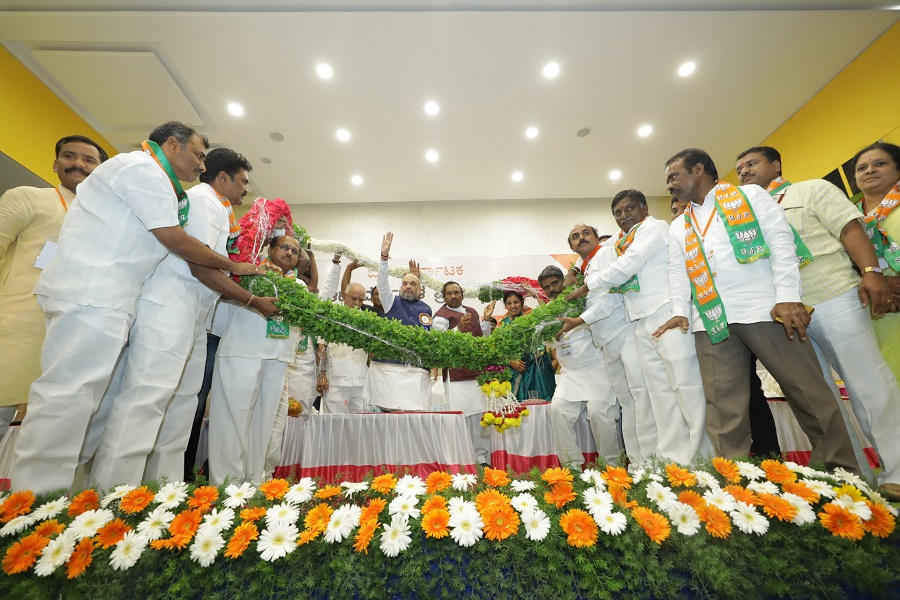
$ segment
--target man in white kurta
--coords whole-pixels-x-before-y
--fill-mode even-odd
[[[317,378],[317,388],[322,394],[322,413],[365,413],[364,396],[364,389],[368,368],[368,354],[365,350],[353,348],[344,344],[332,343],[327,344],[320,342],[319,347],[322,362]],[[343,304],[350,308],[361,308],[366,292],[364,287],[357,283],[350,283],[343,292]]]
[[[30,386],[40,375],[40,353],[45,331],[44,317],[32,292],[43,265],[55,246],[67,210],[74,200],[76,187],[108,156],[100,146],[84,136],[67,136],[57,142],[53,168],[61,183],[54,188],[16,187],[0,195],[0,307],[0,355],[4,356],[0,368],[0,440],[15,416],[18,404],[26,403]]]
[[[121,154],[100,165],[78,188],[79,195],[72,206],[60,232],[60,247],[34,287],[47,321],[47,334],[41,355],[42,376],[31,386],[29,414],[23,423],[12,474],[12,488],[46,492],[70,487],[92,414],[96,412],[126,342],[143,282],[170,250],[191,261],[217,268],[231,268],[230,262],[184,232],[179,225],[179,208],[187,218],[190,210],[178,201],[179,179],[193,181],[203,170],[207,141],[188,126],[172,122],[158,127],[149,137],[158,150]],[[257,267],[236,265],[233,269],[239,274],[262,272]]]

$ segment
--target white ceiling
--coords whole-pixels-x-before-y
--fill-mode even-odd
[[[623,187],[636,187],[651,195],[663,195],[663,161],[688,145],[706,148],[727,172],[737,152],[766,138],[900,17],[879,1],[623,1],[457,0],[451,3],[404,0],[378,4],[338,1],[156,0],[63,2],[1,0],[0,42],[120,150],[131,150],[164,118],[182,118],[198,126],[214,144],[232,147],[252,160],[254,192],[296,204],[609,197]],[[561,64],[560,76],[547,81],[540,70],[550,59]],[[324,60],[336,71],[329,82],[317,78],[314,67]],[[696,74],[682,79],[675,71],[686,60],[697,61]],[[426,117],[422,105],[431,98],[441,105],[438,117]],[[246,114],[236,119],[226,111],[227,102],[241,102]],[[342,144],[334,136],[340,126],[352,132],[351,141]],[[653,125],[653,135],[639,139],[635,130],[644,123]],[[438,163],[427,163],[423,153],[432,147],[441,154]],[[537,139],[527,140],[523,131],[532,124],[541,130]],[[356,173],[366,180],[357,188],[349,180]],[[616,168],[624,174],[618,182],[607,177]],[[514,170],[525,174],[521,183],[510,180]],[[592,130],[586,138],[575,134],[585,126]],[[273,141],[272,132],[283,134],[284,142]]]

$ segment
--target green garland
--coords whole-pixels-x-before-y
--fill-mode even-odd
[[[517,318],[510,324],[497,329],[490,337],[478,337],[455,331],[439,332],[404,325],[399,321],[381,317],[372,312],[348,308],[342,304],[323,300],[292,279],[271,272],[264,276],[242,278],[241,285],[258,296],[278,296],[281,313],[287,323],[301,328],[309,335],[320,337],[329,343],[339,343],[366,350],[378,359],[396,360],[426,368],[439,367],[480,369],[490,365],[504,365],[552,339],[561,327],[559,316],[576,316],[583,312],[584,299],[565,301],[565,292],[556,299]]]

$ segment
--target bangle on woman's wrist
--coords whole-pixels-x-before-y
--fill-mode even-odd
[[[252,301],[255,296],[251,294],[251,296],[249,300],[247,301],[246,306],[249,307]]]

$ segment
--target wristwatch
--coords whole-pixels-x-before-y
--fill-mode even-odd
[[[872,272],[878,274],[883,274],[883,269],[877,266],[869,266],[862,269],[862,274],[864,274]]]

